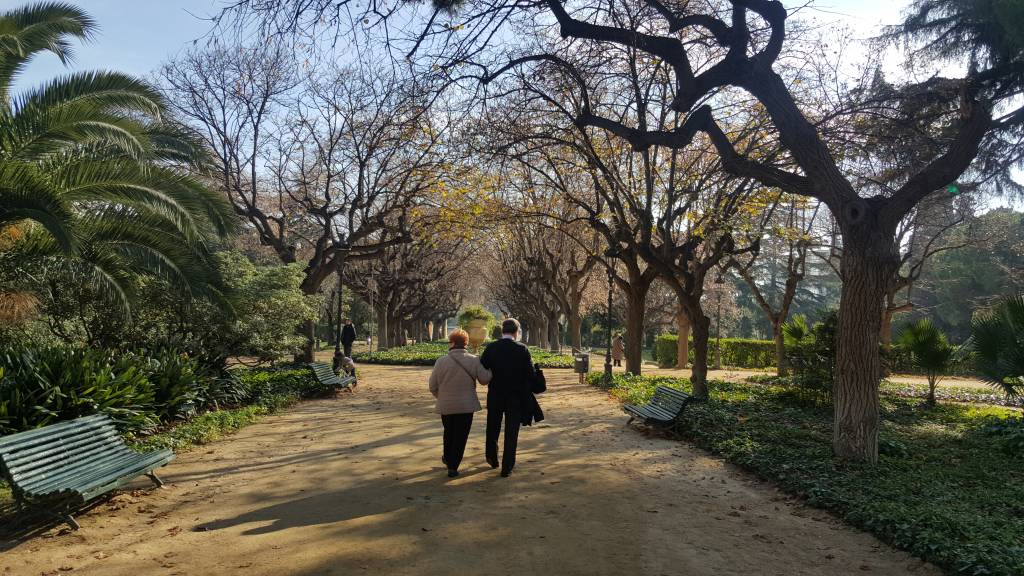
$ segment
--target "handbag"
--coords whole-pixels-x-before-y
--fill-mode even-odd
[[[540,394],[546,391],[546,378],[538,363],[534,363],[535,375],[531,388],[531,392],[534,394]]]

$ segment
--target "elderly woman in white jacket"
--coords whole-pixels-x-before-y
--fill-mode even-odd
[[[472,423],[474,412],[482,410],[476,391],[477,382],[485,385],[491,381],[491,372],[482,366],[478,358],[465,350],[470,336],[463,330],[457,329],[449,335],[449,353],[436,361],[429,380],[429,388],[436,400],[436,411],[441,414],[442,423],[444,428],[442,460],[448,468],[448,477],[458,477],[458,468],[462,460]]]

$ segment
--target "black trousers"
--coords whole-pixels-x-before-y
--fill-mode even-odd
[[[444,428],[443,439],[443,455],[449,470],[457,470],[463,458],[465,449],[472,424],[474,414],[472,412],[458,414],[442,415],[442,423]]]
[[[344,356],[350,358],[352,357],[352,349],[353,343],[343,343],[343,346]]]
[[[501,461],[501,467],[503,471],[511,471],[515,464],[518,436],[521,423],[521,419],[518,411],[507,407],[489,407],[487,412],[486,443],[485,447],[486,455],[489,460],[497,460],[497,443],[502,427],[502,422],[504,418],[504,444]]]

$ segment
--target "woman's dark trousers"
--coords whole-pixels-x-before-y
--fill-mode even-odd
[[[441,415],[444,430],[443,439],[443,453],[447,467],[451,470],[457,470],[463,458],[473,419],[473,412],[457,414]]]

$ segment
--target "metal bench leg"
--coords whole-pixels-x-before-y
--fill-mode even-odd
[[[145,475],[151,479],[158,488],[164,486],[164,482],[157,476],[155,472],[152,472]]]
[[[65,514],[62,518],[71,528],[71,529],[76,531],[80,529],[80,525],[71,514]]]
[[[634,417],[632,415],[627,422],[625,426],[630,426],[630,424],[634,421]]]

